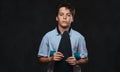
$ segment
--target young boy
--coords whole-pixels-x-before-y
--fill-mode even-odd
[[[63,31],[67,31],[69,32],[71,44],[72,56],[71,56],[67,58],[66,58],[65,62],[69,64],[69,65],[73,67],[73,71],[68,71],[71,72],[81,72],[81,70],[80,65],[81,65],[88,62],[88,55],[85,41],[84,36],[83,36],[79,33],[71,28],[71,24],[74,20],[75,10],[69,3],[63,3],[58,6],[56,16],[56,20],[58,23],[57,27],[54,29],[45,34],[42,40],[40,45],[38,54],[39,60],[40,62],[45,63],[49,63],[49,67],[47,71],[48,72],[55,72],[54,70],[55,66],[55,62],[60,62],[63,58],[64,60],[64,55],[63,53],[58,51],[58,47],[63,33],[65,32]],[[66,71],[64,72],[69,72],[67,71]]]

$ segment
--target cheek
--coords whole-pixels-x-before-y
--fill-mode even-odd
[[[69,22],[73,22],[73,19],[71,18],[68,19]]]
[[[71,22],[73,22],[73,18],[71,18]]]
[[[60,17],[57,18],[59,22],[60,21],[63,19]]]

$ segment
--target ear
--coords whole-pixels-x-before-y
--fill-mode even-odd
[[[56,21],[58,21],[58,17],[56,15]]]

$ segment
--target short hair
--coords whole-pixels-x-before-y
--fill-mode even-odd
[[[58,14],[59,10],[61,7],[65,7],[65,8],[69,9],[73,17],[75,16],[75,8],[69,3],[62,3],[58,5],[56,11],[56,17]]]

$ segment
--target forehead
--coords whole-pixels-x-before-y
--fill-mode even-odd
[[[69,9],[65,7],[61,7],[59,10],[59,12],[71,13]]]

